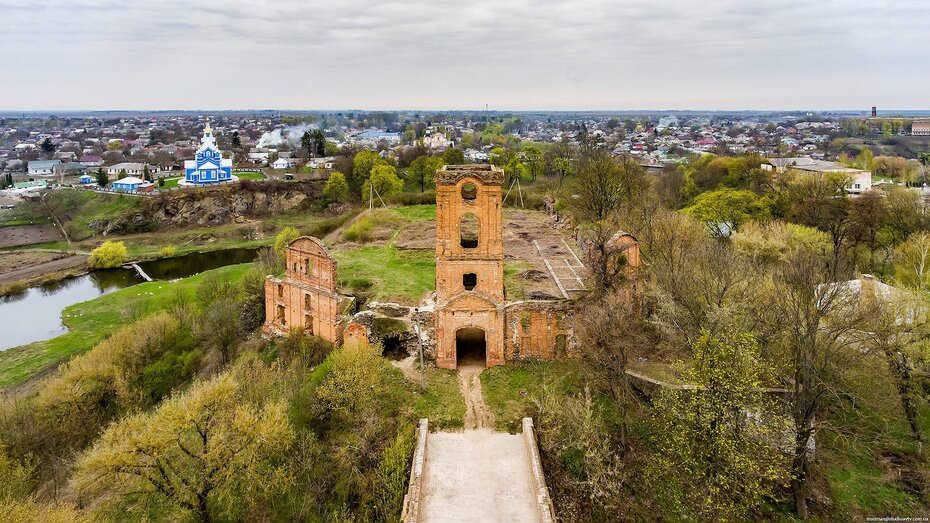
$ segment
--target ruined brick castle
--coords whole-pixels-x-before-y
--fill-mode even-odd
[[[428,304],[414,309],[392,306],[392,321],[407,321],[411,344],[417,344],[443,368],[455,369],[462,360],[478,360],[489,366],[520,359],[550,359],[574,353],[573,324],[574,302],[569,293],[583,288],[563,288],[555,267],[543,257],[551,277],[558,285],[563,297],[508,301],[505,285],[502,199],[504,176],[500,168],[486,164],[447,165],[436,173],[436,270],[435,295],[427,299]],[[279,334],[296,326],[335,343],[351,340],[378,339],[370,320],[379,313],[369,310],[350,316],[351,298],[337,292],[336,263],[320,241],[311,237],[300,237],[287,247],[285,274],[283,278],[267,277],[266,282],[266,320],[263,329],[266,334]],[[639,266],[639,247],[634,237],[622,234],[616,239],[631,267]],[[572,252],[579,265],[566,265],[580,285],[576,269],[584,266]],[[543,250],[534,242],[541,257]],[[573,250],[562,240],[568,252]]]

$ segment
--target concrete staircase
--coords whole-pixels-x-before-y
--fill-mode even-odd
[[[542,471],[531,418],[523,418],[523,434],[507,434],[484,429],[430,434],[427,419],[420,420],[417,443],[402,518],[405,523],[514,522],[554,522],[554,511]]]

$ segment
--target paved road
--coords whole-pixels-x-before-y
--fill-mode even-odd
[[[535,522],[539,517],[531,483],[531,474],[526,448],[521,435],[514,435],[482,429],[456,433],[436,433],[429,436],[426,453],[420,522],[428,523],[489,522]]]

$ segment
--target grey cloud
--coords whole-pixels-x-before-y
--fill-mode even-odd
[[[930,6],[919,0],[877,4],[854,1],[780,0],[705,0],[549,1],[509,0],[381,2],[203,0],[194,4],[174,0],[33,2],[0,0],[0,58],[21,72],[0,85],[0,108],[168,107],[399,107],[458,107],[487,102],[499,107],[619,108],[670,107],[730,108],[735,104],[761,108],[822,106],[826,101],[833,107],[891,106],[926,107],[930,102],[913,86],[930,84],[930,69],[925,58],[925,24]],[[107,75],[168,80],[137,85],[98,81]],[[201,73],[204,60],[216,65],[217,78],[189,79]],[[56,78],[69,77],[69,89],[56,89]],[[890,80],[889,75],[909,78],[907,84]],[[837,89],[844,82],[856,88]]]

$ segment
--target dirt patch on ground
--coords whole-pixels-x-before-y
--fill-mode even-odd
[[[416,356],[412,355],[400,360],[395,360],[390,362],[392,366],[400,370],[406,378],[416,383],[420,383],[420,374],[417,368]]]
[[[483,429],[494,429],[494,417],[483,398],[480,375],[486,368],[484,362],[479,360],[463,360],[458,363],[458,375],[460,390],[466,404],[466,411],[464,419],[464,430]]]
[[[436,232],[436,226],[435,221],[431,220],[409,223],[399,231],[395,240],[395,246],[400,249],[435,249],[436,242],[435,238]]]
[[[82,267],[86,264],[87,256],[83,255],[73,255],[65,253],[37,252],[0,253],[0,284],[33,279],[43,275]]]
[[[0,247],[8,247],[58,241],[63,239],[56,227],[50,224],[44,224],[40,225],[27,225],[4,227],[0,228]]]

